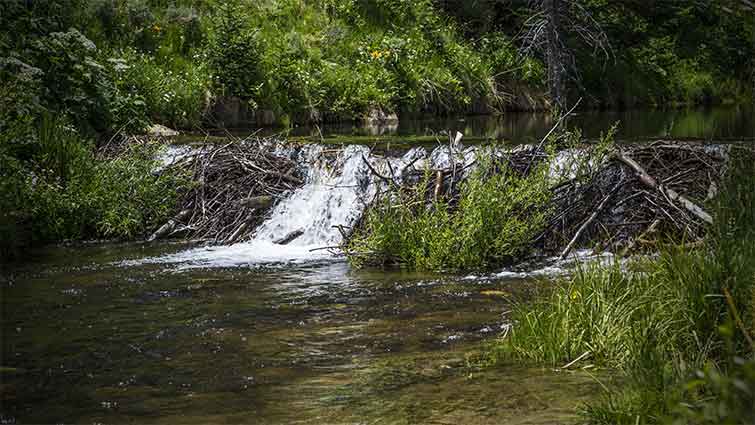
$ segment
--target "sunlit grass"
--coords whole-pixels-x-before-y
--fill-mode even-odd
[[[512,314],[513,328],[494,353],[500,358],[518,359],[562,367],[578,359],[577,366],[589,365],[616,369],[623,378],[622,387],[611,389],[601,400],[584,407],[582,413],[586,422],[598,424],[637,423],[659,423],[683,410],[688,421],[698,423],[743,423],[754,418],[744,416],[748,411],[739,408],[747,392],[741,389],[747,381],[726,378],[727,369],[742,370],[738,374],[749,376],[747,362],[737,367],[736,356],[747,358],[753,355],[751,340],[753,333],[755,277],[755,184],[755,169],[749,152],[741,151],[733,159],[729,178],[713,207],[716,213],[716,223],[704,248],[695,250],[674,246],[666,247],[657,259],[640,261],[633,267],[623,268],[618,262],[608,266],[594,264],[582,266],[573,276],[558,283],[546,298],[532,305],[519,305]],[[714,403],[723,403],[715,415],[707,414]],[[694,378],[703,369],[710,371],[702,378]]]

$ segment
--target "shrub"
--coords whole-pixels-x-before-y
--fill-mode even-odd
[[[35,143],[35,135],[33,131],[34,118],[44,110],[41,98],[42,93],[41,70],[15,58],[0,58],[0,147],[2,154],[20,158],[28,158],[31,153],[28,148]]]
[[[114,54],[108,63],[112,68],[115,87],[118,94],[117,99],[123,99],[124,109],[131,105],[138,105],[138,110],[127,111],[132,119],[145,122],[154,121],[174,127],[184,128],[200,124],[209,100],[207,94],[211,84],[211,78],[207,69],[200,57],[196,62],[179,58],[174,58],[168,62],[161,62],[156,58],[130,50],[125,50]]]
[[[34,157],[27,161],[21,161],[0,151],[2,183],[0,187],[0,204],[3,210],[0,216],[0,231],[4,236],[1,249],[6,255],[16,248],[29,244],[67,239],[76,239],[100,237],[115,238],[131,238],[144,235],[153,228],[167,220],[175,205],[177,195],[186,180],[174,173],[155,173],[155,157],[157,146],[148,144],[131,146],[119,157],[106,161],[96,159],[91,149],[92,144],[79,136],[76,131],[59,118],[43,117],[36,132],[38,143]]]
[[[441,201],[426,205],[425,192],[430,176],[414,187],[383,196],[368,212],[363,226],[349,243],[348,252],[355,265],[376,263],[381,264],[398,264],[413,268],[430,270],[449,269],[478,269],[492,267],[519,258],[530,249],[532,240],[545,224],[550,193],[548,189],[547,166],[535,167],[526,178],[510,170],[506,164],[492,159],[492,151],[482,151],[478,157],[482,163],[464,183],[457,206],[452,208]]]
[[[77,30],[71,29],[66,32],[55,32],[36,41],[33,45],[31,56],[34,64],[45,72],[42,76],[45,103],[49,108],[64,111],[82,128],[99,131],[107,130],[109,124],[110,82],[105,69],[96,59],[98,52],[96,46]]]

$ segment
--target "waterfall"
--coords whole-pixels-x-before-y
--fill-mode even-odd
[[[370,166],[384,176],[393,175],[396,182],[400,181],[406,167],[411,166],[417,169],[449,167],[452,155],[464,164],[465,173],[469,172],[476,157],[476,148],[457,144],[452,148],[440,145],[430,152],[422,147],[411,148],[401,157],[380,156],[372,155],[367,147],[362,145],[351,145],[341,148],[312,144],[303,147],[297,155],[306,174],[305,184],[277,203],[266,219],[257,229],[252,240],[221,246],[208,246],[190,249],[173,254],[139,260],[139,263],[170,263],[179,264],[181,268],[208,267],[228,267],[278,263],[304,263],[334,259],[333,251],[326,248],[339,246],[343,238],[341,231],[350,229],[358,222],[380,185],[386,185],[381,179],[373,175]],[[570,158],[557,157],[551,165],[551,173],[559,174],[571,172]],[[270,146],[282,155],[293,154],[281,146]],[[187,153],[173,149],[169,158],[163,162]]]
[[[140,261],[158,263],[176,263],[184,267],[226,267],[273,263],[297,263],[331,259],[334,255],[326,248],[336,246],[342,242],[342,234],[339,228],[347,229],[355,225],[366,208],[366,202],[372,199],[380,182],[375,179],[365,161],[369,161],[373,168],[384,171],[388,169],[388,160],[396,170],[420,153],[415,148],[402,158],[379,158],[371,156],[367,146],[353,145],[342,148],[334,159],[329,159],[325,152],[327,148],[321,145],[307,145],[302,155],[306,168],[306,180],[304,185],[279,202],[273,209],[266,220],[259,226],[252,240],[225,246],[208,246]],[[297,236],[287,244],[275,243],[292,234]]]

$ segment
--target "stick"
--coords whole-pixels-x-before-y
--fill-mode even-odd
[[[580,227],[577,231],[574,236],[566,247],[561,254],[560,259],[565,259],[581,235],[584,231],[598,216],[602,211],[607,204],[608,201],[618,189],[622,185],[619,183],[602,201],[594,212],[590,216]]]
[[[755,343],[750,335],[739,314],[737,309],[733,298],[730,292],[727,287],[723,287],[725,298],[737,325],[742,333],[743,333],[751,348],[751,350],[755,351]]]
[[[233,234],[223,242],[224,244],[229,245],[234,243],[241,234],[247,227],[248,225],[248,221],[246,221],[241,224]]]
[[[561,116],[557,122],[545,136],[541,140],[534,152],[537,153],[542,147],[542,146],[551,134],[561,125],[562,121],[572,113],[581,102],[582,98],[580,98],[567,113]],[[534,160],[534,154],[524,171],[524,175],[528,172],[533,160]]]
[[[673,201],[677,201],[689,212],[700,219],[709,224],[713,224],[713,218],[700,207],[682,195],[671,189],[667,189],[662,185],[657,183],[656,179],[651,176],[636,162],[631,158],[627,156],[622,152],[618,151],[615,156],[619,161],[625,164],[635,171],[640,181],[645,185],[660,192],[670,200],[673,206]]]
[[[582,354],[570,362],[560,368],[562,369],[566,369],[570,367],[579,361],[587,357],[591,354],[590,351],[587,351]]]
[[[155,240],[164,236],[172,231],[178,223],[188,216],[191,212],[191,210],[185,209],[180,212],[157,230],[146,240],[149,242],[151,242]]]
[[[362,159],[363,161],[374,175],[376,176],[387,183],[393,183],[395,186],[395,182],[392,179],[382,175],[375,170],[366,158],[362,154]]]

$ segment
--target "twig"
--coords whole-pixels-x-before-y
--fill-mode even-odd
[[[602,211],[607,204],[608,200],[616,193],[621,186],[621,184],[617,184],[611,192],[607,195],[605,197],[594,212],[590,215],[588,219],[582,224],[566,247],[561,253],[560,258],[563,259],[567,256],[572,249],[574,245],[585,230],[598,216]]]

